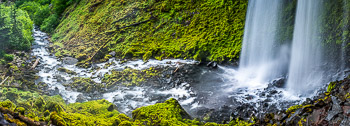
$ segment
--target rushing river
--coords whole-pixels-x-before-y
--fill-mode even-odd
[[[254,87],[254,81],[250,78],[245,78],[244,73],[238,73],[237,68],[228,66],[220,66],[215,69],[204,66],[200,67],[197,61],[174,59],[169,59],[160,61],[156,60],[150,60],[146,63],[141,60],[131,61],[122,63],[116,59],[112,58],[106,63],[93,64],[91,68],[81,68],[69,63],[60,60],[50,53],[49,48],[50,43],[46,34],[37,29],[33,29],[35,41],[32,48],[32,55],[41,60],[37,68],[39,71],[37,75],[40,77],[36,83],[46,83],[48,87],[47,91],[49,95],[60,95],[65,99],[67,103],[79,102],[78,98],[85,97],[81,102],[90,100],[105,99],[117,105],[119,111],[130,115],[132,110],[142,106],[152,105],[159,102],[163,102],[170,98],[177,98],[182,106],[193,116],[200,116],[199,111],[206,109],[218,109],[228,105],[231,111],[236,107],[241,106],[246,102],[258,108],[266,104],[272,105],[275,107],[284,108],[289,105],[284,103],[292,101],[299,101],[300,98],[289,94],[282,89],[273,87],[268,89],[267,86]],[[121,86],[112,91],[110,91],[90,97],[82,92],[74,91],[74,89],[68,88],[63,85],[72,83],[71,79],[74,77],[90,78],[97,83],[101,83],[104,74],[108,74],[113,70],[124,70],[126,67],[134,69],[141,70],[157,66],[178,68],[183,65],[191,65],[197,69],[194,75],[190,75],[194,81],[186,83],[182,83],[170,88],[157,88],[145,86]],[[76,72],[76,76],[58,71],[58,68],[64,68]],[[114,62],[113,65],[106,67],[106,64]]]

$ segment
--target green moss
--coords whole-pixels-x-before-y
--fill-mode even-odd
[[[191,118],[175,99],[170,99],[162,103],[158,103],[154,105],[139,108],[133,111],[132,114],[134,120],[134,124],[139,125],[188,125],[188,123],[185,123],[184,118],[190,119]],[[195,125],[199,125],[197,124],[192,124]]]
[[[11,100],[7,100],[3,102],[0,102],[0,106],[2,107],[11,109],[15,107],[15,104],[10,101]]]
[[[289,107],[286,111],[286,113],[292,113],[296,111],[297,109],[304,108],[309,108],[313,106],[312,104],[308,104],[306,105],[302,106],[304,105],[296,105]]]
[[[73,75],[76,75],[77,73],[73,71],[67,69],[63,67],[59,68],[56,70],[63,72]]]
[[[37,121],[42,120],[47,122],[51,120],[52,124],[59,125],[65,125],[69,126],[80,125],[104,125],[108,126],[114,124],[118,120],[119,120],[118,124],[123,122],[125,123],[131,120],[125,114],[121,114],[116,110],[116,106],[109,102],[105,100],[99,100],[82,103],[66,104],[60,95],[55,96],[47,96],[43,95],[36,98],[29,98],[25,100],[14,100],[17,102],[17,106],[9,100],[4,101],[0,102],[0,106],[14,110],[19,112],[23,115]],[[15,91],[20,92],[24,92],[19,90],[10,88],[6,90],[2,89],[3,93],[5,95],[9,92],[13,92]]]
[[[55,112],[54,112],[50,114],[50,119],[52,120],[52,124],[60,126],[66,126],[67,124],[62,117],[61,117]]]
[[[298,109],[303,107],[301,106],[303,105],[295,105],[290,107],[285,111],[288,113],[293,112]]]
[[[241,120],[237,118],[236,120],[232,120],[229,124],[231,126],[249,126],[254,125],[254,119],[252,123],[250,123],[246,121]]]
[[[25,111],[26,110],[22,107],[17,107],[15,110],[15,111],[20,113],[20,114],[24,115]]]
[[[327,92],[331,92],[333,90],[337,83],[335,82],[330,82],[327,89]]]
[[[17,106],[9,100],[4,101],[0,102],[0,106],[14,110],[21,113],[23,115],[32,119],[36,121],[45,121],[55,125],[62,126],[89,125],[114,126],[120,125],[121,126],[148,125],[163,125],[161,126],[170,125],[204,125],[213,126],[222,125],[224,124],[208,123],[205,124],[196,119],[192,120],[191,118],[181,106],[176,99],[170,99],[162,103],[156,103],[158,104],[142,107],[137,109],[132,112],[133,120],[124,114],[119,113],[116,106],[106,100],[98,100],[81,103],[65,104],[65,103],[61,96],[47,96],[43,95],[35,98],[29,98],[25,100],[18,100]],[[230,123],[230,125],[252,125],[244,121],[239,120],[235,120]],[[13,89],[2,89],[2,93],[12,92],[15,90],[18,92],[24,92],[19,90]],[[24,123],[14,119],[7,119],[11,122],[15,122],[19,125],[25,124]],[[31,94],[35,96],[36,92]]]
[[[86,78],[74,77],[73,79],[72,77],[73,83],[65,85],[66,86],[73,87],[77,89],[77,91],[81,92],[85,92],[102,91],[104,87],[104,85],[103,84],[94,82],[91,78]]]
[[[106,87],[109,88],[117,85],[120,84],[129,86],[134,85],[139,85],[154,77],[158,76],[160,74],[160,70],[156,70],[158,69],[156,68],[151,67],[151,68],[143,70],[137,70],[129,68],[123,69],[125,70],[119,71],[115,70],[110,73],[112,74],[105,74],[103,79],[102,80],[103,83],[106,83]]]
[[[60,43],[65,46],[64,48],[70,51],[72,56],[75,57],[81,53],[88,55],[97,54],[94,58],[101,59],[106,59],[105,55],[112,51],[116,52],[118,57],[130,58],[131,57],[138,57],[147,60],[150,58],[162,59],[167,58],[178,58],[220,61],[238,59],[243,35],[245,15],[248,1],[244,0],[229,1],[215,0],[193,1],[183,0],[171,1],[171,0],[157,1],[153,0],[149,1],[133,0],[116,1],[106,0],[102,1],[82,0],[78,4],[67,8],[64,15],[67,15],[57,28],[53,39],[56,43]],[[61,47],[55,49],[57,53]],[[101,47],[101,51],[96,51]]]
[[[65,112],[61,112],[56,114],[57,117],[61,117],[58,119],[61,119],[69,125],[97,125],[95,124],[102,125],[111,125],[118,119],[121,121],[129,121],[130,119],[126,116],[122,114],[119,114],[118,110],[112,109],[107,109],[113,104],[105,100],[95,100],[97,101],[92,101],[83,103],[79,103],[69,104],[65,106],[66,110]]]

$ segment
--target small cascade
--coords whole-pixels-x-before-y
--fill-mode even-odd
[[[88,100],[105,99],[116,104],[121,112],[131,115],[131,111],[139,107],[154,104],[158,102],[162,102],[170,98],[177,98],[182,105],[187,105],[196,106],[195,100],[196,98],[194,92],[188,83],[182,83],[170,88],[158,88],[143,86],[120,86],[115,90],[103,93],[93,92],[89,95],[83,92],[76,91],[76,89],[72,89],[64,85],[72,83],[72,79],[76,77],[87,78],[91,78],[96,83],[102,83],[105,74],[110,74],[114,70],[122,70],[129,68],[139,70],[147,69],[151,67],[161,66],[162,67],[171,67],[178,68],[185,64],[196,64],[198,61],[175,59],[168,59],[160,61],[156,60],[150,60],[146,63],[141,60],[129,61],[124,63],[112,57],[109,61],[103,63],[95,64],[90,68],[82,68],[78,67],[73,64],[68,64],[59,60],[58,58],[51,54],[48,48],[50,43],[47,34],[37,29],[33,30],[35,40],[32,47],[32,51],[31,55],[40,59],[40,64],[35,68],[39,70],[38,74],[39,78],[35,83],[45,83],[48,87],[45,91],[49,95],[60,95],[68,103],[83,102]],[[58,69],[63,68],[77,73],[76,75],[63,72]],[[112,65],[105,65],[107,64],[114,64]]]
[[[249,2],[244,34],[243,43],[240,62],[239,73],[236,78],[242,83],[247,82],[247,84],[242,85],[248,85],[251,87],[255,87],[266,86],[263,83],[270,81],[279,77],[283,77],[286,72],[288,64],[288,59],[289,47],[286,45],[284,45],[276,40],[278,33],[278,25],[280,18],[279,11],[282,7],[283,2],[278,0],[250,0]]]
[[[346,46],[348,43],[348,37],[344,35],[347,31],[348,15],[348,10],[346,5],[347,1],[343,1],[345,5],[342,7],[344,13],[342,21],[339,21],[340,25],[336,23],[338,21],[328,18],[329,11],[338,5],[336,3],[332,4],[327,3],[317,0],[308,0],[306,1],[298,1],[292,46],[291,55],[291,59],[289,69],[287,85],[287,89],[295,94],[307,96],[311,95],[316,92],[318,88],[323,88],[328,82],[344,78],[346,74],[345,72],[347,65],[346,66],[347,52]],[[339,29],[344,31],[343,32],[339,39],[342,39],[338,42],[335,38],[337,37],[331,33],[335,31],[327,31],[327,27],[329,30],[329,26],[334,27],[342,27]]]

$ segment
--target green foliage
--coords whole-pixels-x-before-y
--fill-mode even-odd
[[[14,57],[14,55],[10,54],[5,54],[4,57],[5,60],[8,61],[13,61]]]
[[[40,26],[41,30],[43,30],[45,32],[49,33],[53,33],[53,32],[59,23],[59,18],[57,14],[52,14],[54,15],[51,15],[43,21],[43,23],[41,27]]]
[[[0,25],[0,39],[1,43],[0,44],[1,48],[0,49],[8,49],[25,50],[29,50],[33,39],[32,34],[33,23],[26,11],[20,10],[22,9],[17,9],[14,5],[8,6],[3,5],[5,4],[0,4],[0,21],[2,22]]]
[[[55,13],[56,14],[60,15],[65,10],[68,5],[67,2],[70,0],[52,0],[53,10]]]
[[[79,0],[52,0],[54,1],[48,0],[18,0],[20,1],[16,1],[16,5],[27,12],[36,25],[38,26],[44,31],[48,33],[52,33],[59,23],[61,13],[65,10],[67,6],[73,4],[77,2],[79,2]]]
[[[23,10],[24,10],[29,14],[30,18],[34,20],[34,16],[36,12],[37,12],[41,9],[41,5],[39,3],[32,1],[27,1],[29,2],[25,2],[18,7]]]
[[[35,12],[34,16],[34,20],[33,18],[35,24],[38,26],[41,26],[44,20],[50,16],[50,13],[49,6],[47,5],[45,6],[40,7],[40,8],[39,10]]]
[[[110,51],[115,51],[120,58],[138,57],[147,60],[150,58],[162,59],[167,58],[178,58],[220,61],[238,59],[243,35],[245,14],[247,6],[247,0],[226,1],[218,0],[191,1],[185,0],[181,0],[173,1],[169,0],[161,1],[143,1],[139,0],[135,1],[128,0],[120,1],[101,1],[81,0],[78,5],[70,6],[65,11],[66,18],[64,18],[56,30],[53,40],[57,43],[62,43],[65,47],[57,47],[56,51],[64,49],[68,50],[73,57],[77,57],[81,52],[87,55],[93,55],[105,42],[109,42],[98,54],[102,55],[101,58]]]
[[[47,5],[51,3],[51,0],[33,0],[36,2],[41,4],[42,5]]]

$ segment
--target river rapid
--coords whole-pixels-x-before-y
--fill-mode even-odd
[[[276,111],[276,108],[283,109],[293,104],[300,103],[304,98],[290,94],[282,88],[284,82],[284,78],[277,78],[270,82],[263,84],[252,79],[249,74],[238,70],[234,65],[212,65],[211,67],[192,60],[168,59],[160,61],[151,59],[147,63],[140,60],[122,62],[118,59],[112,58],[107,62],[94,64],[89,68],[82,68],[75,66],[76,59],[67,57],[60,60],[50,53],[49,48],[50,42],[47,34],[37,29],[33,30],[35,40],[32,49],[32,56],[40,59],[40,64],[35,68],[40,71],[36,74],[40,77],[35,84],[44,83],[48,85],[44,92],[49,95],[60,95],[69,103],[81,102],[99,99],[105,99],[115,104],[120,112],[125,113],[130,116],[132,111],[138,107],[150,105],[165,101],[170,98],[176,98],[189,114],[195,117],[202,118],[209,114],[213,121],[220,121],[231,118],[234,116],[240,116],[248,111],[249,114],[263,113],[272,111]],[[158,85],[150,84],[135,86],[119,86],[112,89],[107,89],[103,92],[94,91],[92,92],[80,92],[74,88],[65,86],[72,82],[73,77],[91,78],[96,83],[103,83],[102,80],[105,74],[110,74],[112,70],[122,71],[126,68],[130,68],[138,70],[143,70],[152,67],[156,67],[164,70],[161,76],[157,81]],[[61,67],[78,74],[69,74],[58,70]],[[181,69],[176,73],[173,71],[177,69]]]

